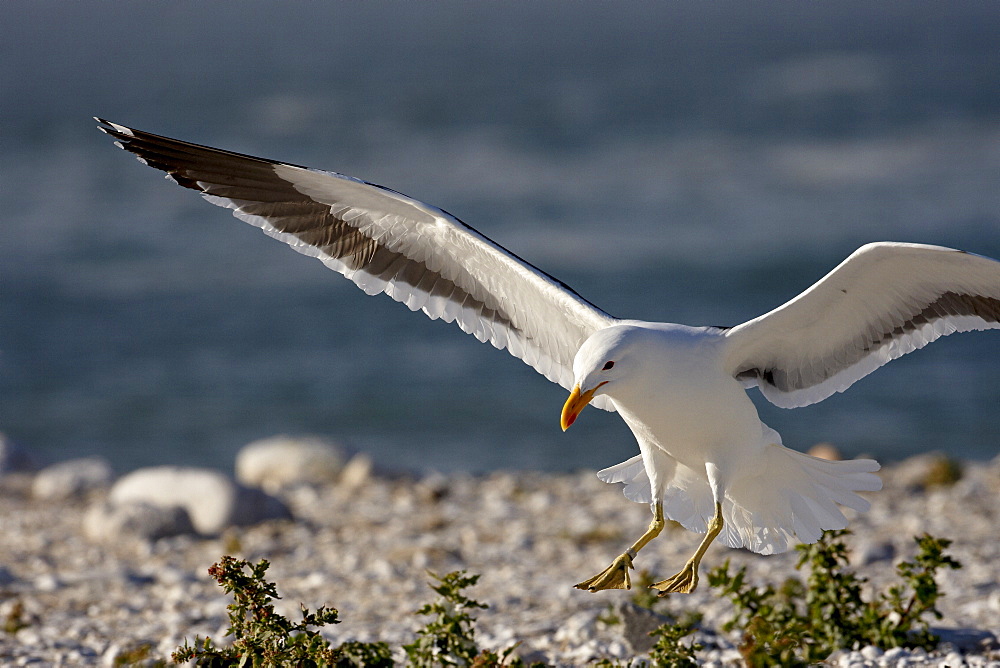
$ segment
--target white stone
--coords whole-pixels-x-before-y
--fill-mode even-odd
[[[555,635],[555,640],[576,644],[592,640],[597,632],[597,621],[600,615],[600,611],[590,610],[575,614],[564,620]]]
[[[841,662],[842,659],[845,660],[849,657],[849,651],[842,649],[837,649],[832,652],[824,661],[831,663],[837,662]]]
[[[54,574],[48,573],[40,576],[34,581],[34,586],[38,591],[47,592],[52,592],[58,590],[63,584],[59,578]]]
[[[875,646],[870,645],[863,647],[860,651],[861,655],[868,661],[874,661],[881,657],[884,653],[882,649]]]
[[[94,490],[109,486],[113,479],[113,472],[110,464],[100,456],[70,460],[49,466],[37,473],[32,484],[32,496],[38,500],[54,501],[65,500],[80,497]]]
[[[347,489],[352,490],[359,488],[370,480],[372,476],[374,465],[372,458],[368,455],[364,453],[359,453],[350,458],[344,466],[340,474],[339,485]]]
[[[180,507],[186,511],[196,531],[203,535],[216,535],[229,526],[246,526],[268,519],[290,517],[288,509],[277,499],[259,490],[242,486],[227,476],[216,470],[181,467],[162,466],[140,469],[120,478],[109,492],[109,501],[115,505],[143,503],[162,508]]]
[[[124,538],[141,539],[150,541],[177,535],[194,533],[194,528],[186,510],[180,506],[163,507],[141,502],[118,504],[103,502],[93,504],[88,510],[83,519],[83,531],[89,539],[96,542],[117,542]]]
[[[953,651],[946,655],[940,664],[950,667],[948,668],[963,668],[967,665],[963,657],[960,653]]]
[[[882,661],[886,662],[886,665],[895,665],[895,662],[901,659],[905,659],[910,656],[910,652],[902,647],[895,647],[886,650],[882,657]]]
[[[344,466],[345,456],[342,449],[332,443],[316,438],[297,438],[285,436],[278,436],[253,442],[243,447],[238,454],[235,461],[236,477],[243,484],[273,493],[285,487],[298,484],[319,484],[335,482]]]

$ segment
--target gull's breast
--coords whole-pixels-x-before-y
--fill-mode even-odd
[[[746,454],[762,447],[762,425],[755,407],[740,383],[730,376],[704,368],[686,373],[682,367],[675,367],[672,373],[650,379],[645,390],[615,401],[622,416],[638,439],[662,449],[679,461],[696,470],[703,470],[705,461],[720,461],[738,453]]]

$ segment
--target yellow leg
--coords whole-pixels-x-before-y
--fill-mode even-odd
[[[647,530],[628,550],[617,557],[608,568],[594,576],[576,585],[576,588],[594,592],[607,589],[631,589],[630,575],[628,571],[633,568],[632,560],[640,550],[660,533],[665,525],[662,504],[658,502],[654,506],[654,517]]]
[[[723,519],[721,503],[717,503],[714,515],[710,523],[706,534],[692,558],[687,561],[683,569],[675,575],[665,580],[652,584],[651,587],[660,591],[660,596],[664,596],[670,593],[691,593],[696,589],[698,582],[698,572],[701,560],[710,545],[716,538],[723,528]]]

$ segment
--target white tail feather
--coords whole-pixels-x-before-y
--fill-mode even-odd
[[[873,460],[828,461],[800,453],[776,443],[765,445],[762,466],[754,468],[756,472],[735,476],[726,487],[722,504],[724,524],[720,539],[733,549],[743,547],[760,554],[772,554],[787,551],[797,542],[812,543],[820,538],[824,530],[846,528],[847,521],[838,504],[859,511],[866,511],[870,504],[855,492],[881,490],[881,480],[873,473],[881,467]],[[668,481],[662,494],[665,516],[698,533],[704,533],[714,512],[714,499],[706,477],[679,463],[672,479]],[[624,494],[631,500],[642,503],[651,503],[652,497],[648,476],[639,456],[599,472],[600,479],[609,483],[625,483]]]

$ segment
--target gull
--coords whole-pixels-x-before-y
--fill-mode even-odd
[[[845,528],[848,522],[840,506],[863,512],[870,503],[857,493],[880,490],[879,463],[869,459],[827,461],[784,447],[778,434],[762,423],[746,390],[755,387],[772,403],[785,408],[807,406],[840,392],[884,364],[950,333],[1000,328],[1000,261],[940,246],[886,242],[865,244],[803,293],[774,310],[735,327],[692,326],[614,318],[567,287],[444,211],[385,187],[350,177],[176,140],[98,119],[100,129],[146,164],[305,255],[315,257],[371,295],[383,293],[413,310],[458,325],[463,331],[512,354],[570,392],[560,415],[564,432],[588,404],[619,413],[634,434],[640,455],[597,473],[607,483],[623,483],[626,498],[650,506],[653,518],[646,532],[605,569],[575,586],[585,590],[628,589],[636,554],[661,532],[668,518],[705,537],[678,574],[651,585],[662,594],[695,590],[701,561],[715,539],[765,555],[784,552],[797,542],[817,542],[824,530]]]

